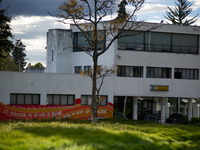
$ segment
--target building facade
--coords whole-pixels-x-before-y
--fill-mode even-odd
[[[198,101],[200,97],[200,82],[199,78],[200,60],[200,27],[196,26],[182,26],[163,24],[144,23],[144,25],[134,31],[136,34],[129,36],[125,36],[116,40],[104,54],[99,57],[98,66],[110,66],[114,65],[118,66],[117,73],[105,79],[100,95],[103,95],[107,98],[102,106],[107,106],[109,103],[113,105],[113,111],[118,111],[123,113],[129,117],[137,120],[141,114],[148,114],[160,116],[165,118],[174,113],[180,113],[184,115],[188,115],[189,120],[193,116],[199,116],[199,108]],[[1,83],[6,86],[1,88],[0,100],[5,104],[11,104],[12,98],[16,96],[20,99],[18,94],[38,94],[40,98],[39,105],[63,105],[61,95],[69,96],[73,95],[75,99],[81,98],[81,105],[89,105],[91,100],[91,79],[81,77],[78,70],[90,70],[93,66],[92,58],[81,49],[81,46],[87,46],[87,42],[76,27],[72,26],[69,30],[59,29],[50,29],[47,34],[47,51],[46,64],[47,68],[45,73],[23,73],[1,72]],[[112,37],[107,36],[103,44],[107,44]],[[129,35],[132,31],[127,29],[124,34]],[[157,26],[152,30],[148,30],[153,26]],[[72,101],[69,105],[74,105]],[[165,122],[163,118],[160,122]]]

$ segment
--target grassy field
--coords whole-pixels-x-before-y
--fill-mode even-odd
[[[200,126],[184,125],[163,125],[156,123],[152,122],[140,121],[134,121],[130,120],[126,121],[116,120],[99,120],[99,124],[91,124],[90,121],[80,120],[66,120],[64,121],[47,121],[43,122],[35,121],[28,121],[4,122],[0,122],[0,150],[132,150],[130,149],[139,150],[147,149],[158,150],[162,149],[165,150],[170,150],[177,149],[184,150],[188,149],[193,150],[200,150]]]

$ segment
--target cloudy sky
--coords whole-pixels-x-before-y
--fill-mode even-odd
[[[15,39],[21,39],[24,44],[26,45],[27,63],[31,63],[32,65],[38,62],[42,62],[43,65],[46,66],[46,49],[45,51],[46,43],[46,35],[49,29],[58,28],[68,28],[69,26],[55,21],[48,13],[48,11],[53,13],[56,9],[64,0],[3,0],[2,4],[2,8],[9,6],[8,11],[9,16],[12,18],[11,26],[13,35]],[[144,20],[150,22],[160,22],[161,20],[165,20],[164,16],[168,6],[172,7],[175,5],[174,0],[146,0],[141,10],[137,12],[138,20]],[[190,0],[193,4],[193,10],[189,17],[194,16],[200,12],[200,0]],[[200,16],[199,14],[197,23],[195,24],[200,26]],[[127,8],[128,11],[131,8]],[[115,18],[114,14],[112,17]]]

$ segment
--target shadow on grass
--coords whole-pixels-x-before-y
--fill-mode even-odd
[[[112,150],[116,150],[137,149],[137,150],[142,149],[160,149],[162,148],[167,149],[171,149],[170,147],[166,145],[163,147],[159,147],[155,144],[141,136],[139,133],[132,134],[125,131],[121,132],[118,132],[106,131],[97,127],[90,126],[84,127],[72,127],[74,126],[68,127],[58,126],[53,127],[50,125],[46,125],[42,127],[38,126],[32,127],[28,127],[24,126],[14,128],[15,130],[19,130],[23,132],[35,135],[37,137],[38,136],[47,138],[47,140],[52,140],[52,136],[54,139],[52,142],[60,141],[58,140],[63,139],[70,142],[70,145],[69,143],[63,143],[62,146],[64,148],[69,148],[74,146],[75,145],[78,147],[85,147],[89,147],[93,149]]]

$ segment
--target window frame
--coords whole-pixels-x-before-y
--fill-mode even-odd
[[[199,69],[191,68],[174,68],[174,79],[178,79],[191,80],[199,80]],[[188,76],[190,77],[187,77]],[[191,77],[192,76],[194,77]]]
[[[47,100],[46,105],[67,105],[65,106],[70,105],[75,105],[75,93],[74,95],[72,94],[47,94],[46,96]],[[62,104],[61,101],[61,97],[63,96],[67,96],[67,104]],[[73,104],[69,104],[69,99],[68,101],[69,97],[68,99],[69,96],[73,96]],[[55,100],[55,96],[58,96],[59,97],[59,101],[58,104],[54,104],[56,103]],[[48,100],[49,102],[48,96],[52,96],[52,104],[49,104]]]
[[[84,72],[86,73],[87,72],[88,74],[91,69],[91,66],[84,66]]]
[[[117,71],[117,77],[130,77],[139,78],[143,78],[143,68],[145,67],[141,66],[127,66],[119,65]]]
[[[90,95],[81,95],[81,105],[86,106],[90,106],[92,104],[88,104],[88,97],[91,97],[92,100],[92,96]],[[108,104],[108,96],[106,95],[101,95],[99,96],[104,96],[106,99],[106,104],[104,105],[99,104],[99,106],[107,106]],[[83,104],[82,102],[82,98],[83,96],[86,97],[86,103]]]
[[[36,94],[24,93],[26,94],[22,93],[10,93],[10,105],[40,105],[40,101],[41,97],[40,94]],[[31,104],[29,103],[30,104],[26,104],[26,97],[27,95],[31,95]],[[39,96],[38,103],[36,104],[34,104],[34,96],[36,96],[34,95]],[[16,101],[16,103],[11,103],[11,96],[14,95],[15,95]],[[23,100],[22,101],[24,102],[20,103],[19,100],[20,100],[19,97],[20,95],[23,96]]]
[[[74,38],[73,47],[73,52],[84,52],[85,50],[80,47],[83,47],[85,44],[87,48],[88,47],[90,46],[90,45],[87,40],[85,36],[82,32],[73,32],[73,40]],[[99,50],[104,50],[106,46],[106,30],[99,30],[100,32],[98,33],[102,33],[104,37],[105,38],[101,41],[99,41],[99,43],[97,47],[98,51]],[[84,45],[81,46],[78,39],[79,36],[82,36],[85,40]],[[88,34],[88,38],[92,36],[89,34],[93,33],[91,31],[87,31],[86,34]],[[102,43],[103,45],[103,49],[101,47]]]
[[[82,66],[74,66],[74,73],[76,74],[80,74],[79,70],[80,71],[81,70],[82,72]],[[79,68],[78,70],[76,69]],[[77,73],[77,71],[78,71],[78,72]]]
[[[146,67],[146,78],[152,78],[167,79],[172,79],[172,68],[168,67]],[[166,69],[166,77],[164,77],[164,69]]]

